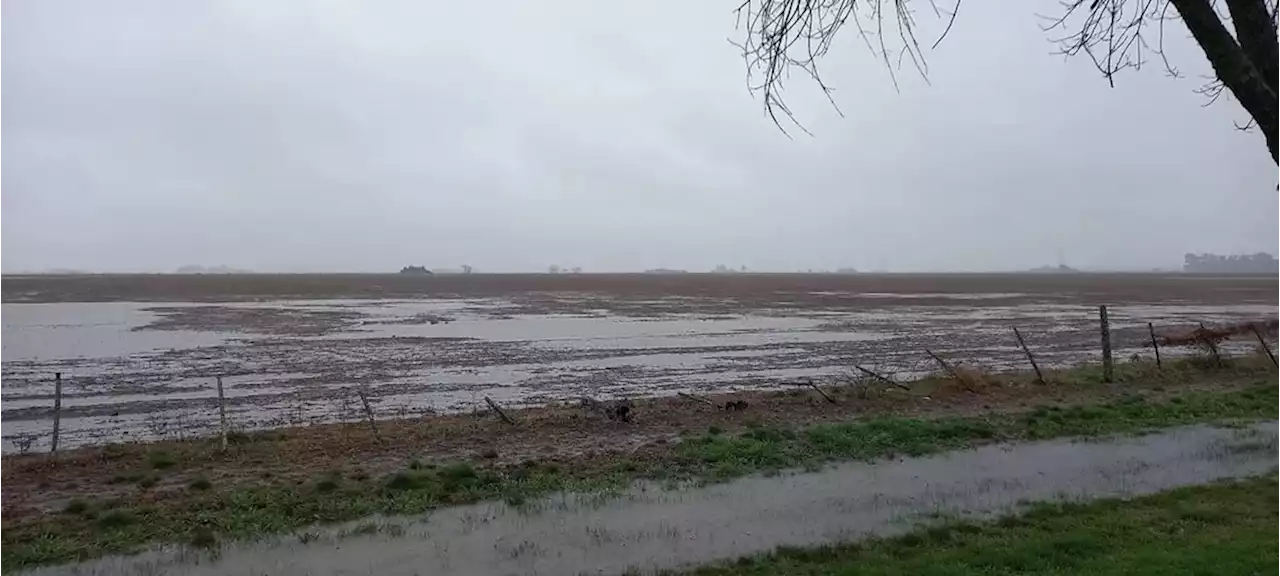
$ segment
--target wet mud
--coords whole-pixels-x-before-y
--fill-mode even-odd
[[[1236,279],[1091,276],[1093,285],[1073,277],[1054,283],[1037,277],[915,277],[837,281],[819,276],[744,276],[727,281],[718,277],[657,279],[584,276],[577,279],[496,276],[486,280],[433,279],[421,281],[382,276],[295,277],[290,285],[277,277],[132,280],[128,277],[46,279],[30,285],[5,277],[2,389],[5,451],[40,450],[49,440],[54,372],[64,376],[61,445],[70,447],[126,440],[172,439],[213,433],[217,423],[215,376],[223,376],[229,417],[238,430],[357,420],[353,389],[364,388],[379,419],[482,410],[484,397],[515,406],[529,406],[586,396],[603,399],[775,389],[804,377],[838,380],[849,377],[855,363],[902,379],[936,371],[926,348],[953,362],[995,371],[1026,367],[1010,327],[1018,326],[1043,367],[1067,365],[1099,357],[1096,302],[1112,303],[1113,342],[1120,357],[1149,356],[1147,321],[1164,330],[1277,317],[1275,279]],[[1246,339],[1225,345],[1227,354],[1250,352],[1258,343]],[[102,301],[113,293],[140,301]],[[308,299],[271,299],[294,294]],[[1170,357],[1190,350],[1165,350]]]

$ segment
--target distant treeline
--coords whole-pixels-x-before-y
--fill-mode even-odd
[[[1186,253],[1184,260],[1184,272],[1195,273],[1240,274],[1263,273],[1275,274],[1280,272],[1280,262],[1272,255],[1262,252],[1250,255],[1238,255],[1198,254]]]

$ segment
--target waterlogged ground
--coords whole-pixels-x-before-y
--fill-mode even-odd
[[[802,377],[846,379],[855,363],[902,379],[937,370],[926,349],[952,361],[994,370],[1026,366],[1010,328],[1017,325],[1043,365],[1062,365],[1098,358],[1097,303],[1110,303],[1113,340],[1120,356],[1149,355],[1147,321],[1162,330],[1276,318],[1276,279],[1142,278],[1140,282],[1099,276],[1092,285],[1075,278],[1055,292],[1053,283],[1011,275],[1006,282],[947,278],[833,283],[820,277],[760,277],[725,280],[637,280],[615,285],[588,275],[581,284],[517,289],[495,281],[405,297],[404,278],[380,277],[330,289],[326,283],[293,293],[276,286],[263,295],[255,287],[280,280],[278,276],[228,288],[220,278],[141,281],[124,290],[109,277],[61,282],[6,278],[3,311],[3,415],[6,452],[47,447],[55,372],[64,376],[61,446],[208,434],[217,424],[215,376],[223,376],[230,422],[237,428],[251,429],[359,419],[363,415],[354,387],[365,388],[375,415],[386,418],[481,409],[485,396],[507,405],[534,405],[587,395],[600,399],[774,388]],[[1251,350],[1257,344],[1248,340],[1227,345],[1230,354]],[[113,293],[145,301],[102,301]],[[386,283],[387,298],[367,298]],[[184,283],[159,290],[155,282]],[[361,297],[333,298],[335,290]]]
[[[424,517],[377,519],[247,544],[231,544],[213,553],[177,548],[32,571],[28,574],[129,575],[176,573],[199,575],[259,574],[298,575],[522,574],[607,574],[675,568],[758,553],[783,545],[817,545],[897,533],[938,517],[1003,515],[1028,502],[1139,496],[1176,487],[1271,473],[1276,469],[1277,425],[1271,422],[1244,428],[1185,427],[1141,437],[1085,442],[1057,441],[997,445],[927,457],[834,466],[821,472],[745,479],[729,483],[671,491],[641,484],[622,496],[559,495],[518,507],[499,503],[441,509]]]

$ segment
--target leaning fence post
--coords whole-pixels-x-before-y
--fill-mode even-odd
[[[517,423],[503,411],[497,403],[496,403],[490,398],[486,396],[484,400],[493,411],[498,414],[503,421],[510,425],[514,425]]]
[[[1223,363],[1218,345],[1214,340],[1215,335],[1206,328],[1203,322],[1201,322],[1197,331],[1199,337],[1205,346],[1210,350],[1216,366],[1222,367]]]
[[[223,381],[220,375],[216,377],[218,399],[220,426],[220,439],[221,449],[224,453],[228,447],[228,428],[225,407],[225,401]]]
[[[1158,343],[1154,332],[1153,323],[1148,322],[1149,333],[1152,346],[1154,351],[1158,370],[1162,370],[1162,362]]]
[[[1250,325],[1251,328],[1258,340],[1260,344],[1274,365],[1280,366],[1280,363],[1277,362],[1277,358],[1266,342],[1262,334],[1258,329],[1256,325]]]
[[[906,384],[895,381],[885,376],[861,366],[855,364],[854,368],[866,375],[875,379],[900,388],[908,391],[911,388]]]
[[[1013,331],[1017,339],[1019,344],[1023,350],[1035,372],[1038,383],[1045,384],[1046,382],[1038,365],[1032,353],[1027,346],[1017,327],[1013,327]]]
[[[372,410],[364,389],[362,387],[357,389],[357,393],[362,403],[365,414],[372,433],[375,439],[378,443],[382,443],[382,439],[377,429]]]
[[[58,448],[60,431],[60,416],[62,400],[62,385],[61,372],[55,373],[55,393],[53,413],[53,427],[51,439],[51,453],[56,453]]]
[[[1103,381],[1109,383],[1113,381],[1113,363],[1111,341],[1111,336],[1109,326],[1108,310],[1106,305],[1100,305],[1099,310],[1102,349],[1103,355]]]
[[[932,358],[959,384],[967,390],[971,392],[976,392],[967,379],[960,374],[956,369],[930,350],[926,349],[926,353]]]
[[[812,388],[816,391],[829,403],[838,405],[840,403],[833,398],[820,388],[811,378],[807,378],[805,382],[808,386]]]

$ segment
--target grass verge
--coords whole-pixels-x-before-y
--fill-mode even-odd
[[[1277,481],[1274,477],[1178,489],[1132,500],[1104,500],[1083,504],[1037,504],[1024,514],[984,523],[951,523],[922,528],[899,537],[814,548],[781,548],[771,553],[683,572],[697,576],[736,575],[764,575],[955,576],[1004,574],[1083,575],[1141,575],[1271,574],[1276,572]]]
[[[381,478],[345,478],[336,473],[294,486],[277,485],[226,490],[188,489],[184,498],[82,502],[58,515],[21,523],[3,523],[3,571],[137,550],[148,544],[183,542],[209,547],[212,538],[242,539],[287,532],[311,524],[345,521],[376,514],[414,514],[442,505],[502,499],[514,504],[557,490],[604,491],[625,487],[632,479],[651,478],[678,481],[717,481],[757,472],[822,466],[823,462],[933,453],[993,442],[1131,433],[1184,424],[1274,418],[1278,408],[1275,384],[1261,379],[1254,386],[1231,392],[1192,392],[1154,403],[1137,397],[1109,404],[1065,409],[1046,407],[1022,413],[977,417],[932,419],[878,418],[798,428],[756,427],[734,436],[713,432],[686,438],[658,454],[639,459],[620,457],[611,469],[584,474],[534,462],[503,470],[478,470],[465,463],[443,466],[415,464]]]
[[[818,425],[800,429],[756,428],[734,437],[714,433],[688,439],[676,446],[676,452],[687,459],[682,464],[696,477],[715,479],[730,478],[753,472],[792,468],[809,468],[832,460],[860,460],[901,455],[917,456],[997,441],[1016,441],[1078,436],[1092,437],[1135,432],[1203,422],[1221,422],[1238,418],[1275,417],[1277,406],[1275,385],[1259,384],[1244,390],[1230,393],[1196,392],[1170,398],[1167,402],[1154,403],[1135,397],[1110,404],[1064,408],[1043,406],[1028,412],[965,418],[913,419],[884,417],[865,419],[847,423]]]

